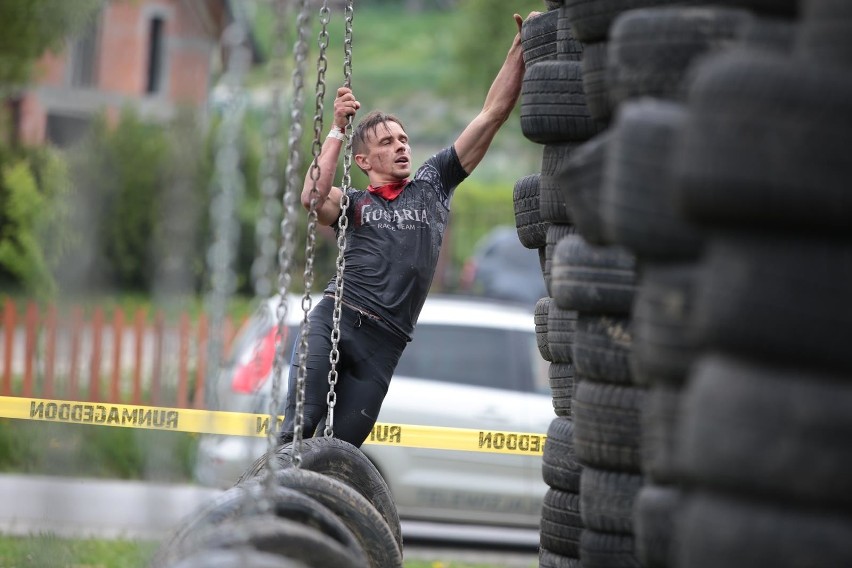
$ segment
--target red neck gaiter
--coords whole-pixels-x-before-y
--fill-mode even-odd
[[[405,178],[404,180],[379,186],[368,186],[368,191],[372,194],[380,196],[389,201],[392,201],[398,197],[402,192],[409,180]]]

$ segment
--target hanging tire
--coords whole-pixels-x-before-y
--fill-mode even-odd
[[[608,533],[585,529],[581,535],[580,552],[581,561],[583,568],[642,568],[635,553],[635,543],[633,535]]]
[[[630,365],[636,383],[642,385],[662,383],[677,386],[685,383],[690,367],[699,354],[698,343],[691,328],[695,291],[699,274],[699,265],[695,263],[648,263],[644,264],[632,313],[633,342],[630,357]]]
[[[681,427],[677,450],[683,477],[698,486],[741,493],[757,498],[780,499],[791,506],[795,504],[844,512],[852,508],[852,453],[848,450],[852,432],[852,387],[846,375],[833,376],[775,366],[763,366],[723,356],[706,356],[696,364],[681,409]]]
[[[552,223],[565,224],[573,224],[568,203],[562,187],[563,179],[562,173],[570,155],[579,144],[573,143],[549,144],[544,146],[542,161],[540,184],[540,215],[542,220]]]
[[[337,438],[315,437],[303,440],[301,450],[302,468],[329,476],[342,482],[357,490],[382,516],[394,535],[401,551],[403,544],[399,516],[388,485],[374,464],[355,446]],[[264,454],[251,465],[238,481],[238,485],[250,479],[258,479],[266,470],[267,460]],[[278,465],[282,468],[292,467],[293,444],[279,446],[275,451]]]
[[[571,23],[572,30],[576,38],[585,44],[603,41],[608,38],[611,24],[621,13],[631,10],[660,5],[698,3],[681,0],[564,0],[566,16]]]
[[[637,556],[644,568],[668,568],[673,565],[673,556],[676,549],[677,525],[677,517],[682,498],[682,491],[674,486],[645,485],[640,490],[636,500],[634,512],[635,520],[634,536]]]
[[[521,178],[516,183],[513,190],[513,199],[516,228],[520,242],[525,248],[536,249],[546,245],[546,237],[549,224],[540,217],[540,174],[532,174]]]
[[[194,545],[188,547],[187,542],[194,542],[194,535],[222,524],[227,524],[254,517],[265,517],[270,514],[278,518],[294,522],[316,531],[330,538],[345,548],[352,549],[351,555],[366,563],[366,558],[354,535],[344,523],[328,508],[315,499],[288,488],[278,487],[270,494],[265,486],[254,483],[233,487],[220,494],[193,513],[177,530],[164,546],[162,550],[167,555],[177,550],[197,549]],[[272,509],[268,510],[264,506],[268,503]]]
[[[356,536],[367,556],[370,568],[402,568],[402,552],[395,536],[382,515],[357,491],[341,481],[309,470],[289,468],[277,473],[276,480],[280,485],[298,490],[324,504],[338,516]]]
[[[804,566],[852,566],[852,547],[850,543],[852,524],[847,515],[838,515],[817,510],[797,510],[786,504],[765,504],[701,493],[688,499],[678,520],[678,541],[674,565],[695,568],[752,568],[757,566],[779,568],[796,568]]]
[[[586,106],[582,80],[581,63],[572,61],[544,61],[531,66],[526,69],[522,84],[520,112],[521,128],[525,137],[531,141],[542,144],[585,141],[604,129],[604,125],[592,119]]]
[[[613,125],[601,191],[601,214],[606,240],[624,247],[641,257],[665,260],[696,257],[701,253],[705,236],[692,225],[687,223],[674,206],[674,191],[671,178],[671,157],[677,136],[685,121],[686,109],[680,104],[652,99],[645,99],[622,104]]]
[[[522,57],[525,65],[530,66],[538,62],[555,60],[557,56],[557,30],[558,10],[552,10],[540,14],[535,17],[526,19],[523,23],[521,30],[521,37],[523,53]]]
[[[574,448],[578,461],[584,466],[636,473],[640,472],[641,461],[640,438],[640,411],[644,398],[644,390],[633,387],[600,383],[588,380],[581,380],[576,387],[572,410],[574,418]]]
[[[545,249],[545,268],[543,274],[548,294],[552,297],[552,271],[555,247],[562,239],[575,232],[574,226],[569,224],[549,224],[547,231],[547,243]]]
[[[633,509],[639,491],[643,484],[643,479],[641,475],[584,467],[581,475],[580,508],[582,515],[583,526],[596,531],[623,534],[633,534]]]
[[[201,551],[216,549],[220,550],[252,548],[258,551],[301,562],[308,566],[317,568],[331,566],[346,568],[363,568],[367,559],[362,549],[358,555],[355,550],[345,547],[330,537],[312,528],[294,521],[273,517],[255,516],[251,517],[230,519],[219,524],[205,527],[196,532],[189,534],[177,549],[170,549],[169,560],[159,566],[174,564],[176,560],[185,558]]]
[[[279,555],[261,552],[249,547],[244,548],[234,548],[229,550],[213,549],[200,551],[174,563],[157,567],[160,568],[233,568],[237,566],[241,568],[314,568],[296,560],[283,558]]]
[[[635,292],[636,275],[635,270],[635,257],[624,248],[611,246],[601,247],[590,245],[579,235],[571,234],[561,239],[555,247],[551,272],[551,284],[552,296],[557,305],[561,308],[587,313],[606,314],[629,314]]]
[[[582,568],[579,558],[560,555],[548,550],[544,548],[539,548],[539,568]]]
[[[848,235],[852,229],[852,195],[848,190],[848,151],[852,139],[852,75],[831,68],[766,52],[719,54],[698,67],[690,88],[690,112],[679,137],[673,161],[678,205],[690,220],[717,228],[726,227],[750,231],[799,232],[806,231],[812,234]]]
[[[561,185],[569,211],[577,231],[591,245],[601,245],[608,244],[604,238],[601,214],[601,189],[604,171],[604,162],[611,135],[611,129],[608,129],[580,146],[573,152],[561,173]]]
[[[583,527],[580,511],[580,495],[550,488],[545,494],[543,501],[540,529],[540,544],[542,548],[565,557],[579,557],[579,543]]]
[[[552,403],[557,417],[569,417],[571,413],[571,399],[573,398],[574,382],[574,369],[572,363],[561,362],[559,363],[551,363],[548,370],[549,380],[549,384],[552,396]]]
[[[578,493],[580,489],[580,476],[582,468],[576,459],[573,444],[573,422],[569,419],[557,417],[549,426],[542,459],[542,476],[544,481],[549,487],[570,493]]]
[[[534,319],[535,333],[538,351],[541,356],[545,361],[552,362],[553,358],[550,348],[548,333],[548,322],[549,312],[552,301],[551,297],[545,297],[538,300],[534,308]]]
[[[571,363],[573,359],[573,350],[577,321],[577,312],[569,310],[564,310],[560,308],[553,302],[548,309],[548,340],[550,352],[554,363]]]
[[[584,47],[582,43],[575,38],[571,29],[569,20],[564,6],[560,6],[557,24],[557,60],[572,61],[581,61],[584,56]]]
[[[798,29],[796,47],[796,53],[811,61],[848,68],[852,65],[852,14],[848,3],[836,0],[803,0],[802,5],[803,14]]]
[[[809,239],[731,236],[720,234],[707,249],[695,294],[693,328],[700,345],[774,362],[779,365],[820,368],[830,372],[852,373],[852,354],[845,336],[852,325],[852,246],[846,242],[824,239]]]
[[[760,50],[778,53],[788,56],[793,55],[797,37],[801,37],[803,24],[790,19],[763,17],[755,17],[744,26],[738,35],[738,42],[742,49],[749,50]]]
[[[681,389],[663,385],[654,385],[646,391],[641,413],[641,470],[651,482],[662,484],[678,483],[682,477],[678,468],[677,453],[677,441],[680,434],[680,411],[683,398]]]
[[[613,106],[611,102],[607,77],[607,54],[609,42],[603,41],[595,43],[587,44],[584,49],[582,65],[584,89],[587,106],[592,117],[603,122],[609,122],[613,113]]]
[[[633,375],[629,364],[632,341],[631,321],[627,318],[611,316],[601,316],[579,313],[577,320],[573,349],[574,364],[577,375],[585,379],[590,379],[601,382],[623,385],[630,385],[633,381]]]
[[[736,45],[743,26],[753,17],[750,12],[740,9],[702,6],[698,7],[657,7],[633,10],[624,13],[615,20],[610,30],[607,69],[607,83],[612,104],[616,107],[631,98],[648,97],[677,100],[684,99],[684,77],[694,60],[711,52],[724,50]]]

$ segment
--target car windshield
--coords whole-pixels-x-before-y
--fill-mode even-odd
[[[547,392],[548,386],[546,368],[538,362],[534,332],[484,327],[429,324],[422,323],[417,326],[412,342],[405,349],[396,370],[396,375],[484,387],[532,392]]]

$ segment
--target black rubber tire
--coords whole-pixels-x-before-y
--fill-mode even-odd
[[[611,102],[608,85],[607,74],[607,54],[609,43],[604,41],[585,45],[582,62],[584,88],[587,106],[592,117],[603,122],[608,123],[612,117],[614,108]]]
[[[695,294],[693,325],[699,345],[728,351],[785,365],[816,368],[847,374],[852,372],[852,351],[848,346],[847,337],[852,321],[852,244],[828,239],[806,239],[744,236],[719,234],[707,249]]]
[[[795,50],[797,54],[815,63],[834,65],[848,69],[852,64],[852,12],[848,3],[841,0],[803,0],[802,5],[803,14],[798,30]]]
[[[644,568],[668,568],[673,566],[673,556],[676,549],[677,526],[676,521],[682,498],[682,491],[674,486],[645,485],[640,490],[635,502],[634,517],[634,533],[636,553]]]
[[[519,240],[523,246],[529,249],[537,249],[546,245],[546,237],[549,224],[540,217],[540,174],[531,174],[521,178],[515,183],[513,192],[514,215]]]
[[[741,29],[737,39],[740,46],[747,50],[763,50],[783,54],[789,56],[793,54],[796,43],[797,37],[801,37],[803,24],[786,18],[763,17],[755,17]]]
[[[809,566],[852,566],[852,546],[850,542],[852,523],[847,515],[838,515],[817,510],[796,510],[785,503],[761,504],[709,494],[697,494],[686,501],[683,512],[678,519],[678,539],[674,566],[688,566],[692,568],[751,568],[755,567],[794,568]]]
[[[368,557],[370,568],[401,568],[403,563],[402,552],[395,536],[382,515],[358,492],[345,483],[322,474],[303,469],[289,468],[277,473],[276,480],[280,485],[298,490],[321,502],[338,515],[355,535]]]
[[[539,353],[545,361],[552,362],[553,358],[550,348],[548,333],[548,318],[550,307],[553,300],[549,297],[545,297],[538,300],[534,308],[534,321],[536,340]]]
[[[542,547],[539,548],[539,568],[581,568],[581,563],[579,558],[565,556],[557,554]]]
[[[682,476],[694,485],[772,499],[780,499],[791,506],[795,503],[846,512],[852,507],[852,453],[848,450],[852,432],[852,386],[847,375],[829,376],[777,366],[769,367],[721,356],[705,356],[696,365],[685,393],[680,416],[681,428],[677,449]]]
[[[635,544],[633,535],[606,533],[585,529],[581,536],[580,555],[583,568],[642,568],[635,553]]]
[[[698,67],[690,89],[690,112],[679,137],[672,161],[676,183],[676,200],[690,220],[718,228],[723,226],[752,231],[803,232],[848,235],[852,230],[852,192],[848,191],[848,150],[852,141],[852,74],[838,72],[832,67],[817,65],[764,51],[740,52],[733,50],[709,59]]]
[[[548,370],[549,380],[549,385],[551,390],[552,402],[556,416],[561,417],[570,417],[571,413],[571,401],[573,397],[574,383],[574,369],[572,363],[551,363]]]
[[[649,481],[660,484],[670,484],[679,482],[682,476],[678,468],[677,453],[677,440],[680,433],[680,412],[683,398],[681,389],[663,385],[654,385],[646,391],[644,402],[641,412],[641,469]]]
[[[299,561],[311,567],[333,566],[343,568],[363,568],[367,559],[362,549],[358,555],[354,549],[345,547],[330,537],[312,528],[295,521],[274,517],[254,516],[245,518],[232,518],[217,524],[204,527],[195,532],[188,534],[178,547],[169,550],[169,560],[159,566],[174,564],[178,560],[205,550],[216,549],[222,550],[252,548],[260,552],[277,555],[281,557]]]
[[[302,468],[329,476],[345,483],[359,492],[382,516],[393,533],[401,551],[403,547],[403,542],[398,512],[388,485],[374,464],[355,446],[337,438],[316,437],[303,440],[301,451]],[[238,480],[238,485],[250,479],[256,479],[266,472],[267,458],[263,455],[255,461]],[[280,468],[292,467],[292,443],[276,448],[276,455]]]
[[[522,57],[526,67],[542,61],[557,60],[557,30],[558,10],[544,12],[535,17],[526,19],[522,24],[521,35],[523,53]]]
[[[547,10],[557,10],[561,8],[563,4],[563,0],[543,0]]]
[[[575,336],[577,321],[577,312],[560,308],[553,302],[548,309],[548,341],[553,363],[571,363],[573,359],[573,345],[575,340]]]
[[[233,487],[206,503],[185,520],[178,528],[163,548],[164,553],[191,548],[185,543],[193,541],[193,535],[224,523],[229,523],[258,516],[266,517],[269,513],[263,505],[263,499],[272,504],[272,513],[279,518],[294,522],[323,534],[348,549],[352,549],[352,555],[361,561],[366,563],[366,558],[354,535],[344,523],[327,507],[316,500],[295,490],[277,486],[271,497],[267,489],[256,482]]]
[[[555,302],[561,308],[587,313],[620,315],[629,313],[632,305],[636,287],[636,258],[624,248],[612,246],[596,246],[588,244],[580,235],[573,234],[562,238],[555,248],[551,271],[551,292]]]
[[[570,155],[578,145],[577,143],[566,143],[564,144],[549,144],[544,146],[541,169],[540,186],[540,216],[543,221],[564,224],[573,224],[568,204],[566,200],[566,194],[563,190],[564,176],[562,175]]]
[[[631,98],[651,97],[681,101],[685,96],[684,78],[689,68],[698,57],[727,49],[738,43],[742,28],[752,17],[750,12],[740,9],[708,6],[696,7],[670,7],[664,6],[633,10],[623,13],[614,21],[610,30],[608,56],[606,64],[609,94],[614,108]]]
[[[618,15],[629,10],[661,5],[700,3],[700,0],[695,0],[691,2],[687,0],[565,0],[565,11],[575,37],[585,44],[604,41],[608,38],[611,25]]]
[[[545,252],[545,266],[543,274],[548,295],[552,297],[551,284],[551,279],[554,255],[556,245],[564,238],[576,232],[575,228],[572,224],[556,223],[550,223],[547,230]]]
[[[573,349],[574,364],[577,376],[601,382],[628,385],[633,384],[633,377],[630,365],[630,354],[632,342],[631,322],[628,317],[602,316],[580,313],[577,320]]]
[[[641,465],[640,434],[640,413],[644,398],[644,390],[634,387],[600,383],[588,380],[580,380],[576,388],[572,408],[574,420],[574,447],[577,460],[585,466],[629,472],[639,473]]]
[[[601,190],[601,214],[606,240],[625,247],[643,258],[666,260],[697,257],[703,249],[704,236],[696,227],[686,222],[674,206],[674,189],[672,185],[670,160],[677,136],[685,121],[686,109],[680,104],[651,98],[623,103],[613,124]]]
[[[573,422],[569,419],[556,417],[549,426],[542,461],[542,478],[549,487],[571,493],[577,493],[580,489],[580,475],[582,468],[576,459],[573,444]]]
[[[562,191],[565,193],[565,200],[578,233],[589,243],[595,245],[609,244],[604,238],[601,211],[601,191],[603,180],[605,158],[611,137],[611,128],[586,142],[574,150],[560,173]]]
[[[557,24],[557,59],[568,61],[581,61],[584,56],[584,45],[574,37],[564,6],[559,8],[559,14]]]
[[[213,549],[200,551],[178,561],[172,564],[158,566],[155,568],[232,568],[236,567],[245,568],[315,568],[298,561],[284,558],[277,554],[271,554],[258,551],[253,548],[247,547],[245,548],[233,548],[229,550]]]
[[[586,105],[582,79],[581,62],[559,60],[541,62],[527,68],[522,83],[520,113],[521,128],[525,137],[531,141],[542,144],[585,141],[604,129],[605,125],[596,121],[590,116]]]
[[[546,492],[543,500],[540,531],[540,543],[541,547],[557,554],[567,557],[579,557],[579,543],[583,527],[580,511],[580,495],[551,488]]]
[[[583,526],[596,531],[623,534],[633,534],[633,511],[635,502],[644,480],[641,475],[586,467],[582,469],[580,497],[580,509],[582,513]]]

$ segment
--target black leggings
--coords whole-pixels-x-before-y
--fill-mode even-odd
[[[395,368],[406,344],[405,340],[395,334],[384,324],[369,318],[348,307],[343,305],[340,322],[339,359],[336,365],[338,380],[335,387],[336,397],[333,426],[334,436],[359,447],[369,435],[375,423]],[[306,368],[303,431],[304,438],[323,434],[327,412],[328,376],[331,366],[330,359],[332,322],[334,302],[332,298],[324,297],[311,312]],[[291,363],[285,417],[281,437],[282,442],[288,442],[293,438],[297,374],[299,367],[298,342]]]

